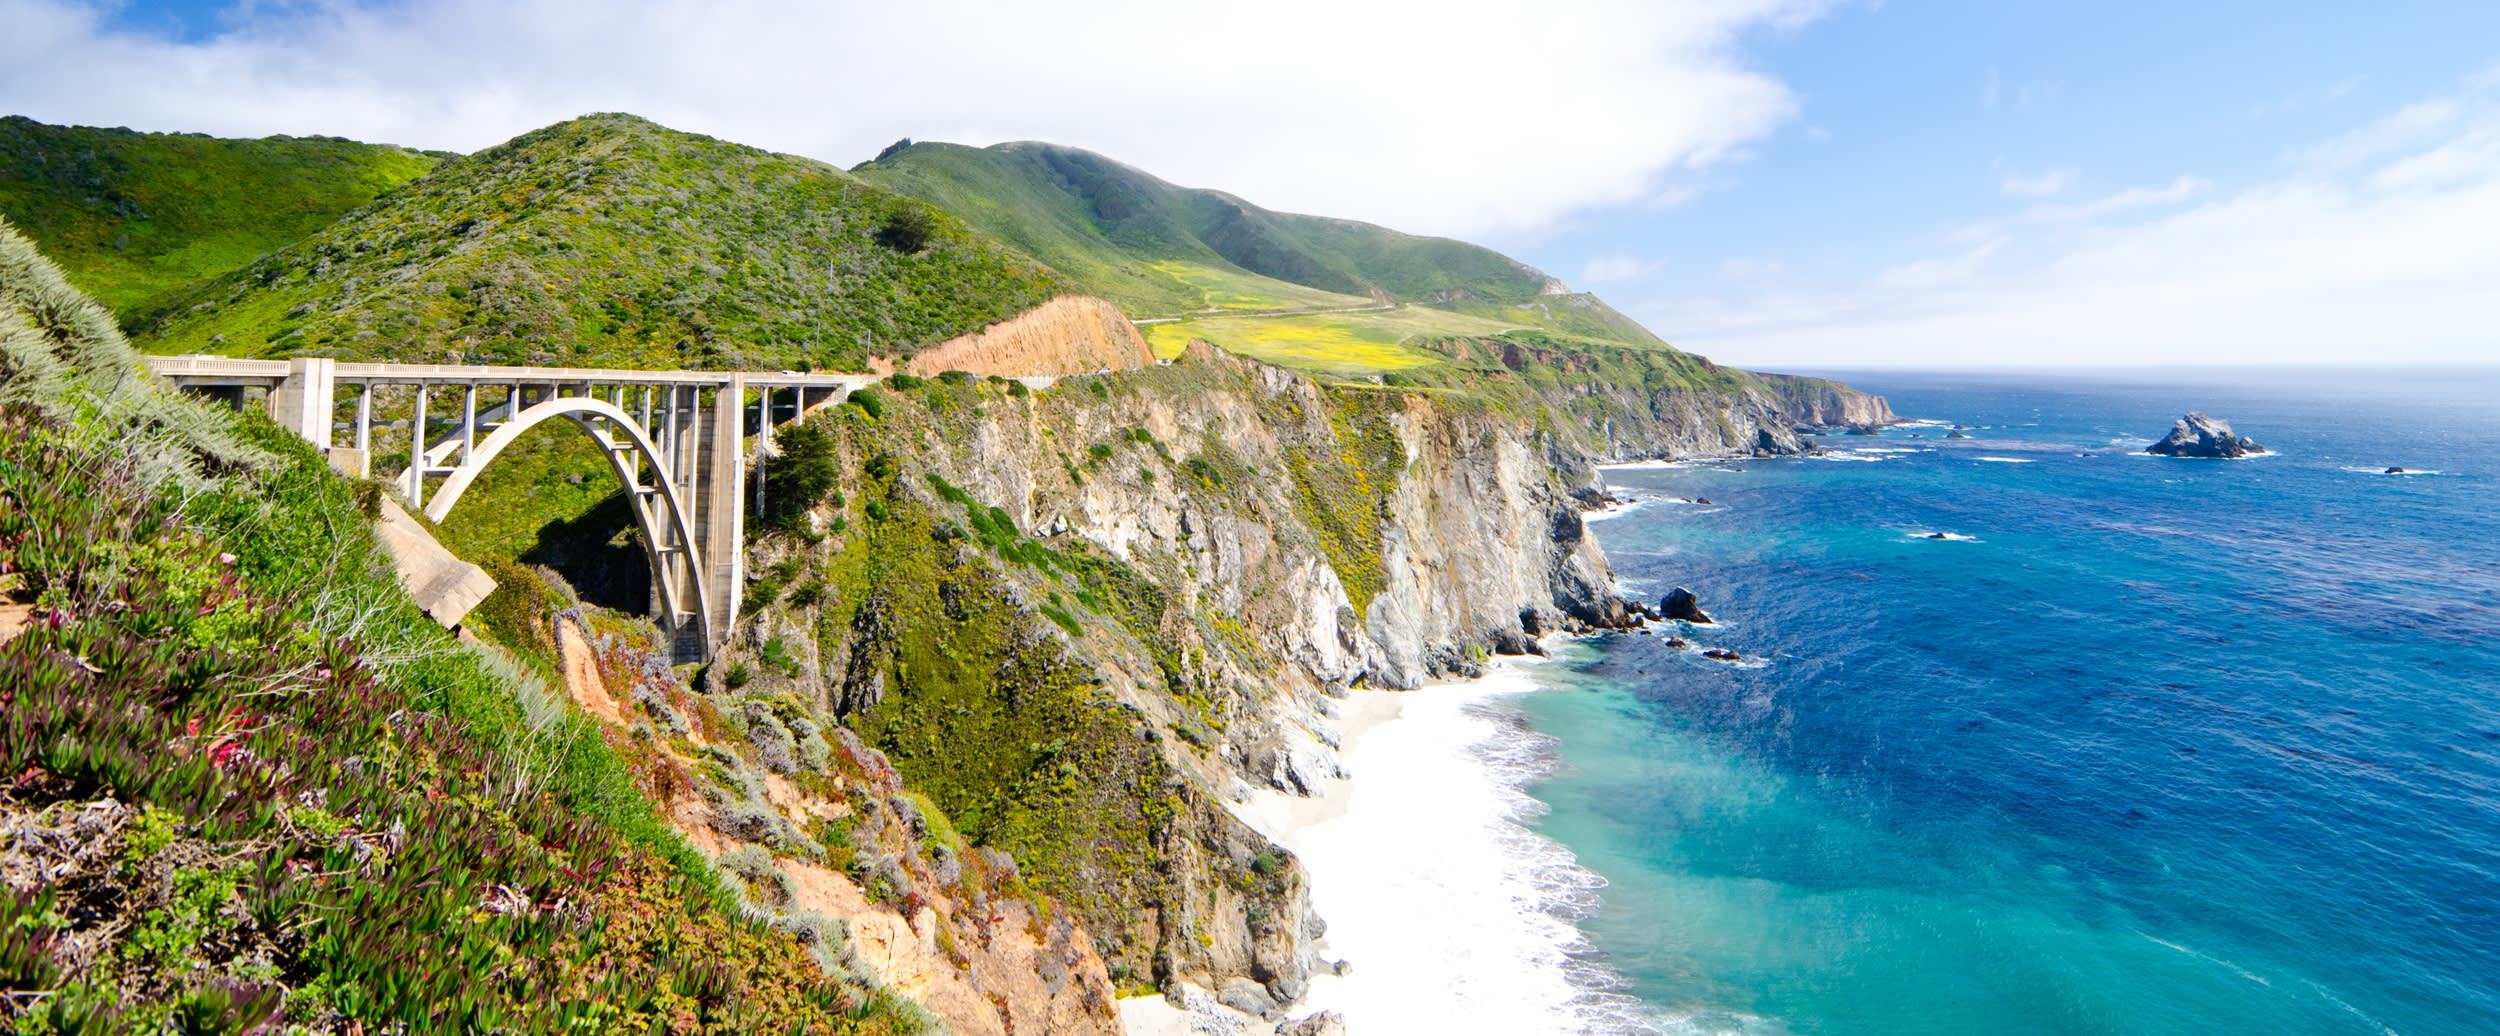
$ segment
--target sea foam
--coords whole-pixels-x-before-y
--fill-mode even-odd
[[[1655,1034],[1617,973],[1591,952],[1575,922],[1595,908],[1603,881],[1558,844],[1526,827],[1544,808],[1523,790],[1552,767],[1552,740],[1531,731],[1503,700],[1536,689],[1524,668],[1507,664],[1480,682],[1432,687],[1399,695],[1399,717],[1353,739],[1344,761],[1355,782],[1342,814],[1292,833],[1289,841],[1310,871],[1313,907],[1330,923],[1322,953],[1351,963],[1350,975],[1317,977],[1302,1011],[1343,1011],[1350,1030],[1368,1035]]]

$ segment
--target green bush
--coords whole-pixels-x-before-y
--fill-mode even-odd
[[[872,387],[863,387],[849,394],[844,400],[845,404],[856,407],[872,419],[877,419],[883,416],[885,404],[882,394]]]
[[[925,207],[911,203],[899,203],[883,220],[875,237],[879,244],[896,252],[907,255],[916,254],[925,248],[935,230],[935,220]]]
[[[840,479],[836,438],[812,420],[795,424],[774,433],[779,454],[767,459],[763,467],[765,498],[759,519],[766,528],[792,533],[806,532],[809,510],[826,499]]]

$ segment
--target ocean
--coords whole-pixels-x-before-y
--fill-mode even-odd
[[[1554,922],[1485,933],[1545,942],[1518,967],[1568,977],[1581,996],[1548,995],[1541,1031],[1798,1033],[2500,1033],[2500,370],[2408,374],[2268,371],[2144,375],[1838,373],[1919,422],[1872,437],[1830,437],[1825,457],[1607,469],[1634,507],[1593,525],[1627,590],[1649,599],[1685,585],[1719,621],[1672,648],[1663,634],[1574,641],[1526,672],[1533,690],[1471,697],[1442,724],[1476,723],[1460,742],[1488,788],[1474,814],[1512,861],[1498,887],[1515,913]],[[2140,452],[2188,409],[2224,418],[2274,452],[2239,461],[2172,460]],[[1739,651],[1735,664],[1699,656],[1710,647]]]

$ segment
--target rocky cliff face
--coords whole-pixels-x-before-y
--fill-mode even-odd
[[[1505,339],[1467,339],[1419,343],[1446,355],[1467,375],[1452,386],[1509,398],[1514,409],[1546,412],[1572,456],[1605,462],[1663,458],[1790,455],[1809,449],[1800,433],[1850,428],[1863,429],[1899,423],[1884,400],[1827,380],[1785,375],[1766,375],[1718,366],[1703,358],[1668,351],[1588,345],[1544,346]]]
[[[1488,654],[1530,651],[1543,632],[1624,625],[1633,620],[1581,515],[1601,494],[1591,458],[1793,451],[1797,426],[1882,422],[1888,410],[1822,382],[1755,379],[1724,395],[1566,387],[1530,396],[1320,383],[1195,343],[1174,365],[1062,380],[1047,391],[962,374],[876,390],[781,437],[780,469],[816,463],[838,488],[751,548],[752,611],[704,684],[711,707],[732,715],[796,708],[787,729],[842,727],[882,754],[972,841],[1011,853],[1030,887],[1073,908],[1119,987],[1196,985],[1257,1013],[1303,995],[1321,931],[1296,861],[1228,810],[1257,786],[1310,795],[1337,770],[1330,698],[1348,686],[1413,688],[1432,678],[1474,675]],[[796,471],[775,470],[766,485],[804,484]]]
[[[1256,1007],[1301,996],[1320,929],[1293,858],[1237,821],[1225,804],[1259,785],[1308,794],[1337,769],[1326,717],[1330,693],[1351,686],[1414,687],[1433,677],[1471,675],[1490,652],[1529,650],[1537,633],[1626,623],[1605,559],[1580,521],[1595,478],[1573,446],[1539,432],[1533,415],[1423,393],[1336,387],[1198,346],[1173,366],[1063,381],[1044,393],[994,379],[943,378],[817,417],[841,483],[791,534],[764,538],[754,550],[758,606],[707,685],[716,708],[733,713],[752,701],[799,701],[882,750],[972,836],[1011,851],[1038,888],[1068,902],[1086,921],[1117,982],[1190,982]]]
[[[1680,387],[1647,392],[1636,386],[1593,384],[1573,390],[1586,400],[1576,411],[1585,415],[1581,443],[1591,456],[1610,462],[1663,458],[1794,455],[1809,449],[1800,432],[1842,428],[1874,428],[1899,422],[1881,397],[1868,396],[1819,379],[1774,378],[1746,375],[1723,387],[1708,390]]]

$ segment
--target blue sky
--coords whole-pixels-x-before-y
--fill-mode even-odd
[[[2154,219],[2302,175],[2328,144],[2500,67],[2500,4],[2097,3],[2093,4],[1899,3],[1841,5],[1796,31],[1755,33],[1747,53],[1798,97],[1796,115],[1733,162],[1676,181],[1698,195],[1673,206],[1618,206],[1568,219],[1550,232],[1494,242],[1612,299],[1656,327],[1677,328],[1697,297],[1743,296],[1776,286],[1841,291],[1900,265],[1959,254],[1974,228],[2014,224],[1990,261],[2012,269],[2053,262],[2084,212],[2043,222],[2041,212],[2130,199],[2088,222],[2120,225]],[[2463,350],[2425,350],[2424,359],[2477,359],[2471,340]],[[2480,359],[2500,362],[2500,333],[2481,339]],[[1803,357],[1818,362],[1850,357],[1820,348]]]
[[[850,165],[898,136],[976,143],[1033,138],[1092,148],[1187,185],[1224,188],[1271,207],[1357,218],[1490,244],[1603,296],[1671,340],[1739,365],[1808,366],[2500,361],[2500,64],[2500,3],[1872,3],[1841,0],[1372,0],[1272,0],[1253,11],[1130,0],[865,2],[861,0],[433,0],[425,3],[0,0],[0,110],[52,121],[237,135],[321,133],[467,151],[584,111],[628,110],[674,126]]]

